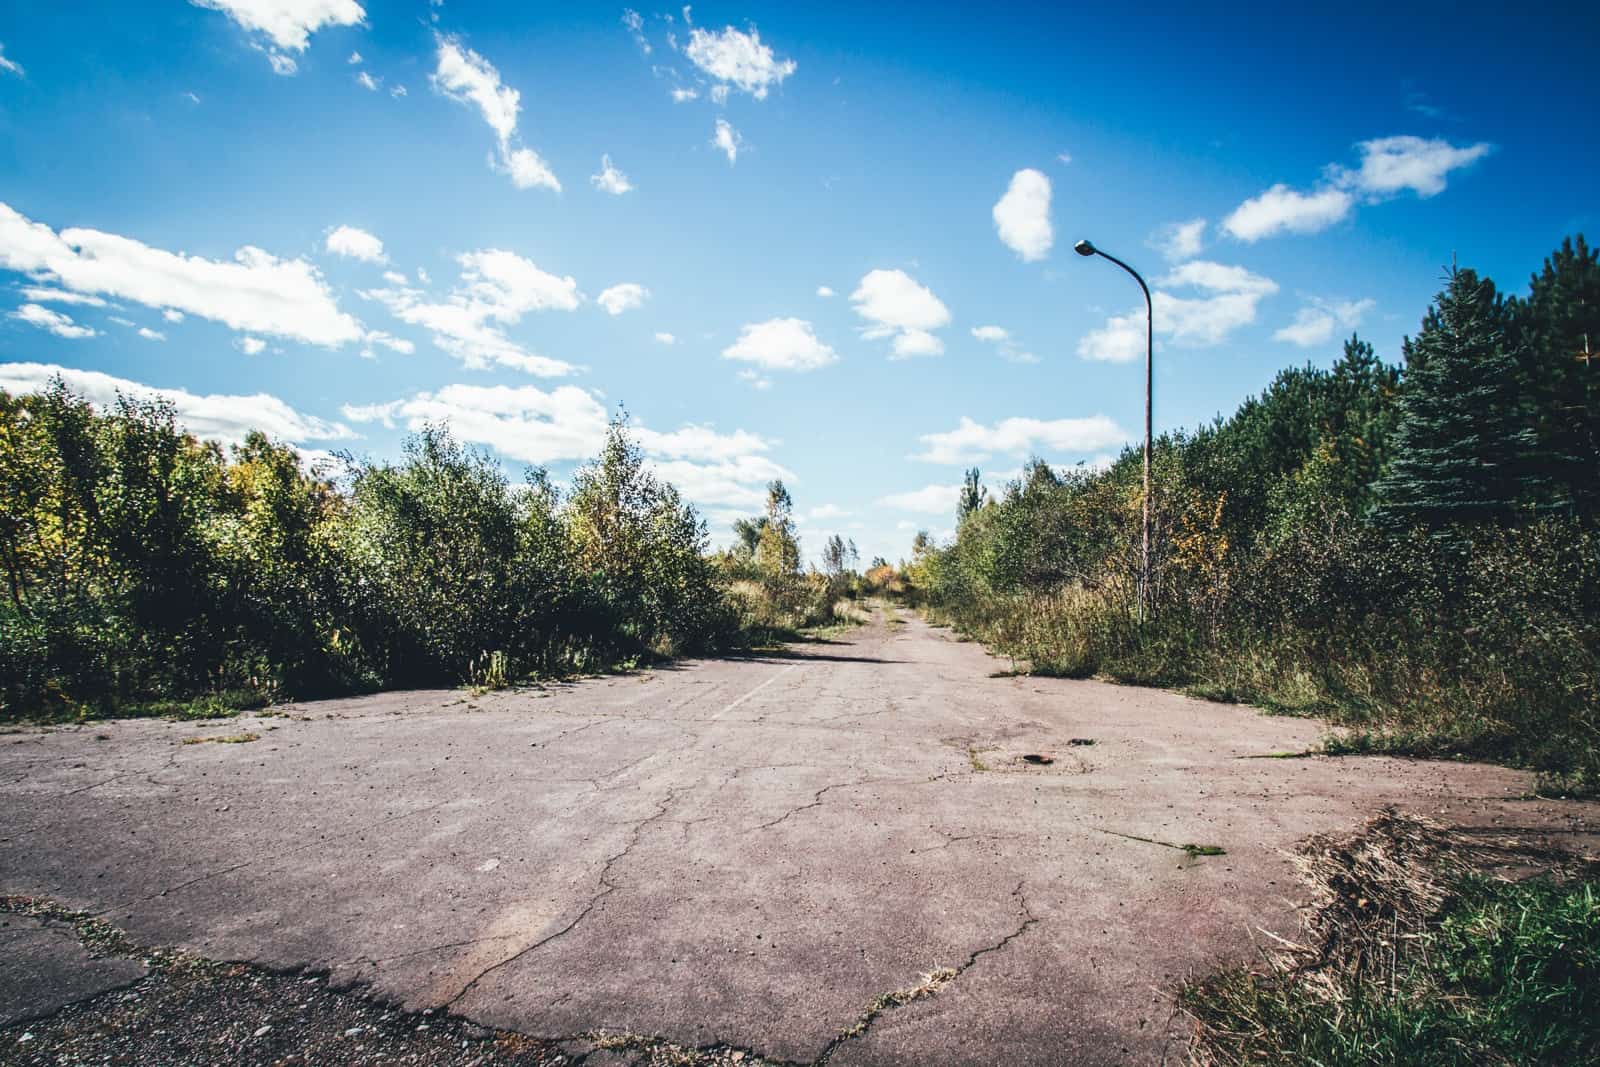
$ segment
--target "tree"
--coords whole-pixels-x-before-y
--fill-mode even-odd
[[[1579,513],[1593,520],[1600,514],[1600,361],[1593,353],[1600,349],[1600,250],[1590,248],[1582,235],[1565,240],[1531,279],[1528,298],[1507,300],[1508,324],[1522,357],[1522,370],[1534,408],[1540,449],[1563,492]]]
[[[827,539],[822,553],[823,571],[831,580],[840,581],[853,571],[859,560],[859,556],[853,540],[848,542],[836,534]]]
[[[760,531],[756,554],[756,563],[768,577],[782,578],[798,574],[800,567],[800,550],[792,516],[792,499],[780,479],[768,483],[766,514]]]
[[[957,521],[958,525],[981,506],[984,501],[985,491],[980,484],[980,471],[975,467],[966,471],[963,485],[958,503]]]
[[[767,520],[764,515],[734,520],[733,527],[736,539],[733,551],[746,560],[753,561],[760,543],[762,533],[765,528]]]
[[[711,605],[715,600],[712,575],[704,554],[706,534],[703,522],[672,486],[659,482],[645,466],[643,454],[628,434],[625,416],[612,420],[600,458],[576,472],[567,517],[579,568],[589,573],[594,588],[616,622],[623,645],[663,652],[703,641],[715,624]]]
[[[1387,525],[1421,526],[1436,530],[1454,525],[1510,521],[1523,506],[1542,495],[1537,462],[1537,441],[1517,362],[1506,346],[1500,304],[1491,284],[1468,269],[1453,267],[1417,338],[1406,343],[1406,373],[1393,459],[1375,489],[1379,503],[1377,517]]]

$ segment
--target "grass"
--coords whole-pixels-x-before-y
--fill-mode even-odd
[[[260,739],[260,735],[249,732],[243,732],[238,734],[228,735],[190,737],[183,740],[181,744],[188,745],[207,743],[236,744],[250,743]]]
[[[1270,715],[1323,718],[1340,731],[1321,747],[1329,755],[1391,755],[1495,762],[1535,770],[1544,796],[1600,795],[1600,719],[1589,647],[1581,634],[1559,642],[1499,634],[1482,649],[1437,627],[1431,630],[1391,621],[1391,630],[1343,635],[1209,630],[1202,622],[1171,613],[1140,630],[1112,600],[1090,590],[1073,588],[1051,593],[995,595],[928,609],[930,622],[948,624],[984,643],[993,654],[1009,657],[1019,673],[1171,688],[1201,699],[1250,705]]]
[[[1297,859],[1318,900],[1307,920],[1306,945],[1291,945],[1253,967],[1232,967],[1186,986],[1179,1001],[1198,1023],[1192,1059],[1204,1065],[1322,1065],[1415,1064],[1433,1067],[1485,1064],[1571,1064],[1600,1062],[1600,870],[1559,854],[1540,854],[1514,839],[1495,841],[1453,833],[1425,820],[1389,811],[1352,836],[1312,838]],[[1496,876],[1494,868],[1546,866],[1545,874],[1520,882]]]

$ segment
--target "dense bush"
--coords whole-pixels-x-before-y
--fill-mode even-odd
[[[1580,238],[1553,255],[1525,300],[1504,301],[1471,271],[1453,271],[1417,337],[1406,342],[1404,371],[1379,362],[1369,345],[1353,338],[1332,370],[1289,369],[1229,419],[1158,440],[1153,455],[1152,569],[1145,621],[1139,612],[1141,454],[1130,448],[1106,470],[1056,472],[1039,462],[989,501],[971,471],[953,544],[920,546],[905,576],[938,614],[1039,672],[1185,686],[1216,698],[1254,701],[1279,710],[1323,713],[1361,729],[1342,744],[1426,752],[1504,756],[1548,770],[1570,787],[1600,786],[1600,543],[1593,472],[1600,464],[1600,368],[1572,358],[1587,332],[1600,337],[1600,264]]]
[[[424,429],[409,440],[399,463],[347,460],[337,478],[308,473],[294,451],[255,435],[229,453],[184,434],[168,405],[123,399],[111,411],[99,412],[59,384],[41,394],[0,397],[0,710],[10,718],[170,707],[188,697],[235,704],[400,685],[500,682],[724,645],[742,637],[701,520],[673,489],[652,477],[621,422],[613,425],[601,457],[577,473],[571,493],[557,494],[540,471],[513,487],[493,461],[455,441],[444,427]]]

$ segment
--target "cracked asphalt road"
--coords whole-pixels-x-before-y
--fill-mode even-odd
[[[297,705],[214,724],[128,721],[0,735],[0,892],[46,897],[99,915],[139,941],[219,959],[321,969],[413,1008],[445,1008],[483,1025],[554,1038],[602,1029],[658,1037],[688,1047],[726,1044],[779,1062],[840,1064],[1157,1062],[1180,1051],[1187,1034],[1169,993],[1183,976],[1250,953],[1259,928],[1292,937],[1300,888],[1284,850],[1309,833],[1347,828],[1391,802],[1455,825],[1524,829],[1592,847],[1600,804],[1527,799],[1531,777],[1502,767],[1375,758],[1247,759],[1314,744],[1323,726],[1160,692],[1091,682],[990,676],[1004,663],[910,616],[781,656],[703,662],[549,688],[470,696],[457,691],[407,692]],[[182,744],[187,738],[258,733],[255,743]],[[1226,855],[1190,856],[1181,845],[1221,846]]]

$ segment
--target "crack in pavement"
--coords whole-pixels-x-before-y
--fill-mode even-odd
[[[667,797],[660,804],[656,812],[635,825],[632,829],[628,843],[618,852],[607,858],[602,867],[598,879],[599,889],[568,924],[517,951],[510,956],[487,967],[465,984],[463,988],[440,1006],[447,1012],[491,974],[518,961],[525,956],[571,932],[603,901],[619,888],[609,880],[613,866],[629,854],[638,843],[647,827],[665,816],[678,796],[678,790],[669,789]]]
[[[929,776],[913,778],[869,778],[853,781],[830,783],[815,791],[812,801],[789,810],[776,818],[749,828],[748,833],[776,826],[796,814],[821,806],[823,795],[835,789],[859,787],[871,785],[904,785],[909,786],[924,785],[943,780],[948,776],[948,771]]]
[[[812,1063],[812,1067],[821,1067],[829,1062],[838,1049],[852,1041],[864,1037],[884,1014],[916,1001],[933,997],[959,979],[983,956],[1001,951],[1039,921],[1032,913],[1023,890],[1025,882],[1019,882],[1012,895],[1018,899],[1023,919],[1019,926],[996,943],[976,950],[956,967],[937,968],[924,976],[923,982],[916,986],[879,995],[870,1002],[853,1024],[838,1033]]]

